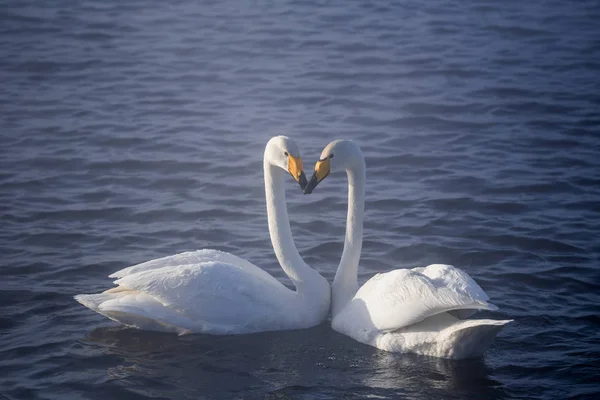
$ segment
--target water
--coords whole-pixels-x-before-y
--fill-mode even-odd
[[[268,398],[272,399],[355,398],[591,398],[599,393],[600,328],[600,93],[599,2],[509,1],[370,2],[312,1],[119,2],[10,0],[0,5],[0,216],[0,399]],[[325,144],[336,138],[354,138],[365,152],[368,171],[365,240],[360,271],[362,282],[378,271],[443,262],[462,267],[478,281],[501,310],[483,316],[516,320],[502,331],[484,358],[459,362],[381,352],[331,331],[327,325],[307,330],[221,337],[183,336],[123,329],[73,301],[73,294],[98,292],[111,286],[110,273],[141,261],[200,248],[218,248],[247,258],[288,284],[274,257],[267,232],[262,176],[262,151],[269,137],[285,132],[299,141],[308,172]],[[344,176],[332,175],[307,197],[290,178],[286,188],[293,232],[304,259],[331,281],[341,252],[346,202]]]

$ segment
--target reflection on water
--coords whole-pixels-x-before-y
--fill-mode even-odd
[[[210,387],[209,398],[239,395],[261,395],[296,396],[313,395],[332,396],[342,390],[351,398],[360,398],[369,393],[388,399],[398,395],[408,399],[422,398],[424,387],[429,394],[444,396],[476,393],[489,398],[502,397],[501,384],[489,377],[490,372],[483,359],[454,361],[414,355],[391,354],[355,342],[324,325],[312,329],[284,332],[271,332],[249,335],[216,336],[204,335],[177,336],[173,334],[140,331],[121,327],[103,327],[92,330],[82,341],[93,350],[89,357],[111,356],[112,364],[105,369],[108,380],[138,394],[153,397],[198,394]]]
[[[402,387],[419,397],[423,387],[434,389],[432,393],[437,391],[440,396],[463,393],[477,393],[484,398],[495,398],[502,395],[501,384],[489,377],[491,371],[486,365],[484,359],[480,358],[463,360],[451,360],[407,354],[403,355],[379,352],[374,360],[374,364],[378,373],[366,380],[365,385],[369,386],[390,388],[390,382],[397,387]]]

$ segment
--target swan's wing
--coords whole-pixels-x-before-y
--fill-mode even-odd
[[[294,313],[290,311],[294,303],[292,299],[294,292],[286,288],[270,275],[251,264],[251,268],[220,262],[210,261],[196,264],[168,266],[130,273],[114,282],[119,286],[151,296],[166,307],[173,309],[187,318],[197,321],[204,326],[201,331],[216,332],[242,333],[263,330],[265,326],[269,326],[269,330],[281,329],[280,325],[293,318]]]
[[[487,301],[490,299],[480,286],[465,272],[460,269],[450,265],[440,264],[431,264],[430,266],[411,269],[413,272],[417,272],[422,274],[429,278],[436,287],[445,287],[457,292],[465,294],[472,298],[483,301]]]
[[[477,300],[488,302],[489,298],[480,286],[465,272],[450,265],[440,264],[432,264],[426,267],[414,268],[413,271],[421,273],[431,279],[434,284],[439,287],[446,287],[454,291],[462,293]],[[452,310],[450,313],[460,319],[465,319],[477,312],[477,310],[469,309]]]
[[[440,275],[439,280],[433,272],[435,268],[414,270],[401,269],[381,274],[377,274],[363,285],[349,304],[341,313],[349,315],[342,317],[351,319],[351,315],[363,315],[377,329],[383,331],[391,331],[420,321],[437,314],[453,310],[473,309],[477,310],[481,309],[496,310],[496,306],[488,302],[484,292],[475,283],[476,289],[463,277],[464,272],[447,272]],[[425,270],[432,275],[434,279],[425,274]]]
[[[110,275],[109,278],[122,278],[128,275],[165,267],[171,267],[185,265],[199,264],[212,261],[220,262],[229,264],[252,270],[258,270],[258,274],[271,276],[250,262],[244,259],[228,253],[212,249],[201,249],[203,250],[191,251],[148,261],[122,269]]]

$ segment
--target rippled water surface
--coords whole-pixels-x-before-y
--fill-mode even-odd
[[[592,398],[599,393],[600,357],[600,4],[596,1],[457,1],[173,1],[4,1],[0,6],[0,399],[282,398]],[[109,273],[138,262],[198,248],[218,248],[247,258],[288,284],[275,259],[268,236],[262,175],[262,151],[269,137],[283,132],[299,141],[307,171],[330,139],[349,138],[358,142],[365,153],[368,171],[365,237],[360,273],[362,282],[378,271],[443,262],[462,267],[481,284],[500,310],[483,316],[515,319],[501,333],[484,358],[459,362],[381,352],[334,332],[326,325],[307,330],[236,336],[175,335],[124,329],[76,303],[71,296],[110,288]],[[291,178],[287,185],[288,201],[296,243],[305,260],[331,281],[341,252],[346,207],[344,175],[333,175],[310,196],[303,196]]]

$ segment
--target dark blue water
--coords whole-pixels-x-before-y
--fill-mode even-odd
[[[596,1],[376,1],[173,1],[53,1],[13,0],[0,3],[0,399],[268,398],[272,399],[361,398],[592,398],[600,393],[600,166],[600,4]],[[327,325],[307,330],[239,336],[172,335],[124,329],[74,302],[73,294],[98,292],[112,286],[108,274],[135,263],[192,249],[217,248],[245,257],[288,284],[275,259],[268,236],[262,178],[262,151],[269,137],[282,133],[294,137],[300,144],[308,171],[325,144],[336,138],[352,138],[362,146],[368,166],[366,234],[360,271],[362,282],[378,271],[442,262],[460,266],[479,282],[500,310],[483,316],[516,320],[502,331],[484,358],[459,362],[382,352],[335,333]],[[289,179],[288,201],[296,243],[305,259],[331,281],[341,252],[345,213],[345,177],[333,175],[308,197]]]

